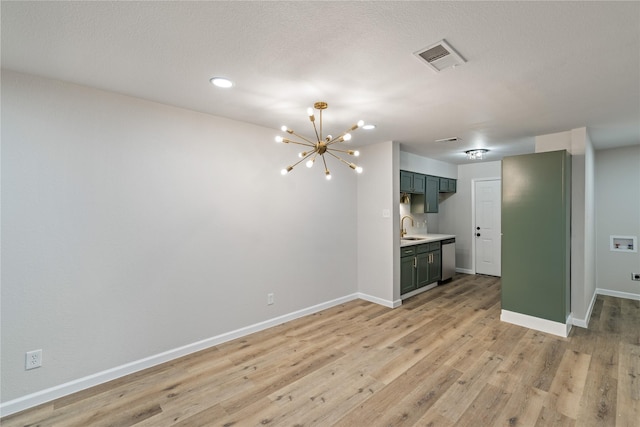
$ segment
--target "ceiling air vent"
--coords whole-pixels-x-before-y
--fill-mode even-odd
[[[452,143],[461,141],[461,139],[457,137],[449,137],[451,138],[447,138],[435,140],[435,142],[442,143]]]
[[[466,62],[456,51],[443,40],[413,54],[423,61],[436,72],[438,72],[444,69],[457,66]]]

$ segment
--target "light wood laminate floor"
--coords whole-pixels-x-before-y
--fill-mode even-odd
[[[305,317],[58,400],[0,420],[3,427],[26,426],[312,426],[640,426],[640,301],[598,296],[588,329],[574,328],[567,339],[500,322],[500,280],[489,276],[457,275],[452,282],[406,300],[402,306],[391,310],[360,299]]]

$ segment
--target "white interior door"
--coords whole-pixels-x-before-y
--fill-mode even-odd
[[[475,246],[475,268],[477,274],[483,274],[495,276],[501,276],[501,179],[476,181],[475,182],[474,192],[475,196],[475,228],[474,232]]]

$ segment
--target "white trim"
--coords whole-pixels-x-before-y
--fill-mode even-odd
[[[506,310],[501,310],[501,316],[500,320],[505,322],[514,324],[543,332],[548,333],[566,338],[569,334],[572,324],[572,314],[569,315],[565,324],[520,313],[518,313]]]
[[[434,282],[430,284],[412,291],[402,295],[401,297],[402,299],[406,299],[422,293],[426,291],[430,290],[438,286],[438,282]]]
[[[619,291],[597,288],[596,291],[597,294],[616,297],[634,300],[640,300],[640,294],[631,293]]]
[[[593,296],[588,308],[585,319],[579,319],[573,318],[572,320],[572,324],[576,326],[584,328],[588,328],[588,324],[596,301],[597,296],[597,292],[594,292]]]
[[[145,358],[116,367],[46,389],[17,398],[0,404],[0,413],[2,417],[75,393],[107,382],[187,355],[199,351],[296,319],[314,313],[357,299],[364,295],[355,293],[293,312],[196,342]]]
[[[475,275],[475,274],[474,270],[470,269],[458,268],[457,266],[455,270],[458,273],[468,274]]]
[[[392,301],[373,296],[359,292],[356,294],[358,298],[390,308],[395,308],[402,305],[402,300],[398,300]]]

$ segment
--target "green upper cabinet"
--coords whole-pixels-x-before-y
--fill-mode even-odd
[[[432,176],[426,176],[426,182],[424,206],[424,213],[438,213],[438,196],[440,185],[440,178]]]
[[[421,174],[412,172],[404,171],[400,171],[400,191],[405,193],[422,194],[425,192],[425,176]]]
[[[456,181],[456,179],[446,178],[440,177],[439,180],[439,192],[442,193],[455,193],[457,188]]]
[[[449,179],[447,178],[441,178],[443,177],[439,178],[439,192],[448,192],[449,186]]]

